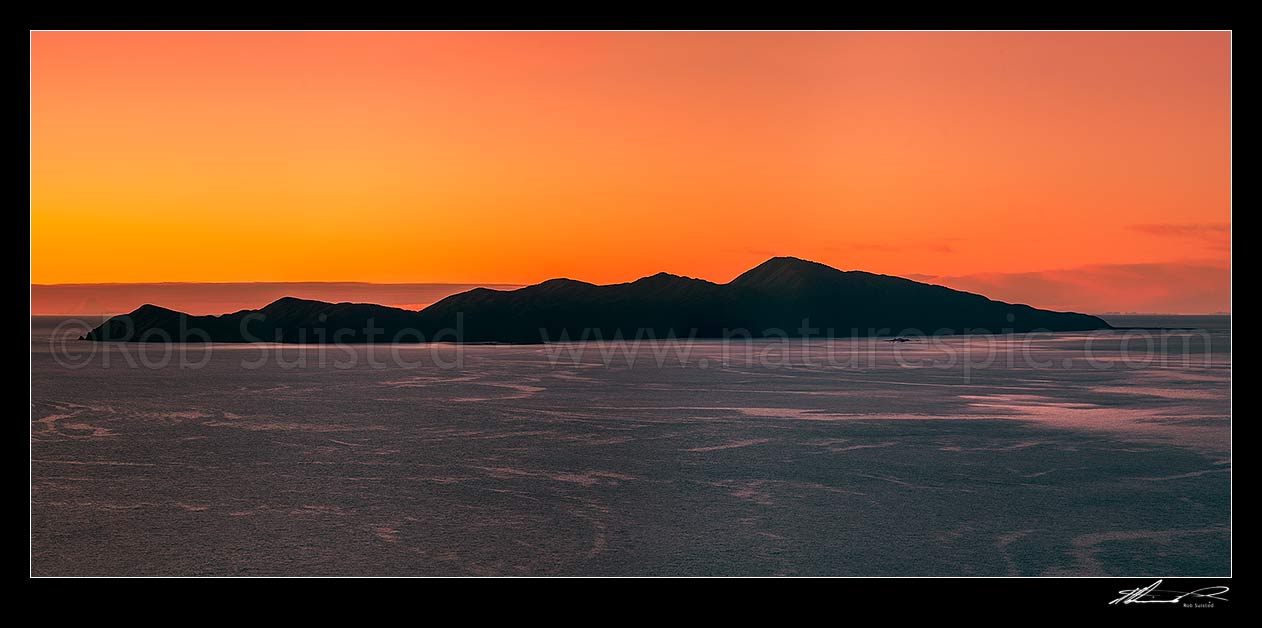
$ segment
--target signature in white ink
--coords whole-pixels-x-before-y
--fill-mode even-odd
[[[1187,598],[1205,598],[1210,600],[1229,601],[1225,598],[1220,596],[1230,590],[1225,586],[1216,586],[1206,587],[1189,592],[1181,592],[1156,588],[1163,583],[1159,580],[1147,587],[1118,591],[1122,595],[1108,604],[1157,603],[1178,603]]]

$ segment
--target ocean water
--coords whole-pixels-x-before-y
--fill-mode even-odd
[[[499,575],[1183,576],[1231,574],[1230,326],[1228,317],[1109,317],[1114,325],[1198,327],[1194,330],[921,339],[899,344],[864,339],[737,343],[698,341],[515,346],[328,347],[111,345],[73,341],[87,326],[42,317],[32,320],[31,463],[31,570],[34,575]]]

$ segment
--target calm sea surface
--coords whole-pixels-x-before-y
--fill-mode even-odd
[[[32,573],[42,575],[1230,575],[1230,322],[1228,317],[1111,317],[1117,326],[1199,328],[1185,331],[966,337],[898,343],[864,340],[722,343],[714,341],[508,346],[329,347],[112,345],[73,341],[87,327],[47,317],[32,320],[31,481]]]

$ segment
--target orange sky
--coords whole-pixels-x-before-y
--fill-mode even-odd
[[[772,255],[794,255],[845,268],[966,282],[1005,276],[1028,303],[1074,307],[1073,290],[1044,290],[1021,277],[1102,277],[1093,288],[1117,303],[1113,310],[1211,311],[1229,309],[1231,75],[1228,33],[35,33],[31,37],[31,283],[304,281],[530,283],[561,275],[601,283],[629,280],[661,270],[723,282]],[[1165,302],[1152,296],[1188,268],[1209,269],[1204,297]],[[1136,268],[1163,268],[1161,273],[1118,274]]]

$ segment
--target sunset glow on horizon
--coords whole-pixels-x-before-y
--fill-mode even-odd
[[[324,282],[527,284],[561,276],[597,283],[625,282],[661,271],[724,282],[773,255],[792,255],[842,268],[909,277],[1039,306],[1081,310],[1205,312],[1230,310],[1231,134],[1231,36],[1228,32],[808,33],[776,32],[34,32],[31,36],[31,283]]]

